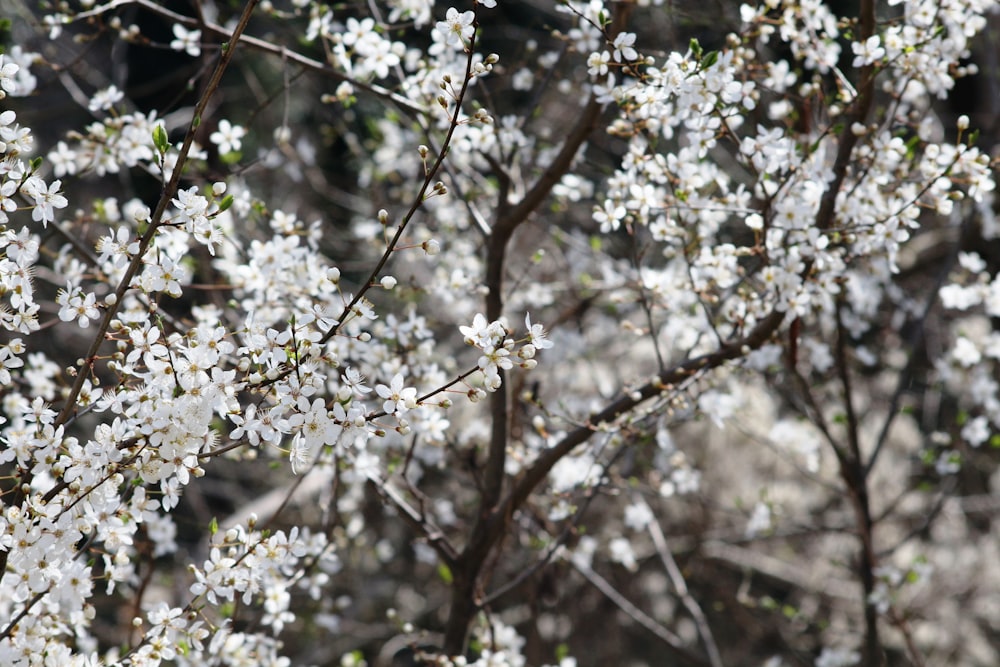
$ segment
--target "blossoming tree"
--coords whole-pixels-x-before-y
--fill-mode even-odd
[[[863,0],[855,17],[813,0],[774,0],[732,8],[693,40],[679,6],[654,0],[436,5],[433,1],[182,3],[80,0],[43,10],[16,5],[0,70],[0,664],[29,665],[526,664],[986,665],[997,661],[995,501],[1000,341],[993,170],[987,138],[945,105],[961,78],[976,74],[976,38],[997,15],[990,0]],[[139,66],[151,54],[172,56],[171,64]]]

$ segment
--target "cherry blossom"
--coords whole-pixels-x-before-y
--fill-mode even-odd
[[[12,43],[0,59],[0,458],[0,663],[176,665],[369,662],[393,634],[443,629],[442,638],[415,641],[443,665],[576,664],[565,648],[621,640],[591,632],[590,609],[619,609],[632,652],[649,642],[682,662],[782,664],[809,656],[818,665],[876,664],[888,652],[918,663],[990,661],[988,592],[999,581],[989,527],[990,446],[999,442],[1000,270],[989,246],[997,238],[995,136],[954,93],[960,79],[976,76],[992,5],[987,0],[862,2],[856,16],[815,0],[778,0],[723,9],[698,41],[660,0],[560,2],[519,7],[540,22],[511,27],[494,0],[444,6],[425,0],[329,4],[298,1],[180,9],[154,2],[62,4],[32,26],[15,17]],[[751,609],[775,644],[718,632],[721,609]],[[147,84],[133,56],[168,49],[185,67]],[[320,629],[330,642],[299,642]]]

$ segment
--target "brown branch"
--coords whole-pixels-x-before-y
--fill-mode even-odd
[[[842,318],[843,298],[838,298],[836,306],[837,337],[835,350],[838,373],[844,392],[844,401],[846,406],[849,453],[838,456],[840,474],[846,485],[855,517],[858,538],[861,544],[856,566],[863,593],[863,614],[865,621],[865,632],[862,663],[867,667],[878,667],[885,664],[885,657],[880,644],[877,609],[868,601],[875,588],[876,582],[874,572],[877,562],[874,545],[873,522],[864,463],[861,457],[858,419],[853,409],[851,385],[846,356],[846,341],[848,334]]]
[[[829,230],[834,226],[835,212],[837,196],[846,178],[852,155],[859,137],[853,133],[851,126],[855,123],[865,124],[873,103],[875,88],[875,65],[869,64],[860,68],[858,92],[856,97],[852,102],[853,110],[846,118],[844,127],[840,132],[838,150],[832,170],[834,177],[822,198],[817,219],[817,226],[822,230]],[[875,33],[875,0],[861,0],[859,41],[863,42]]]
[[[475,582],[479,569],[494,545],[503,535],[510,517],[542,482],[557,462],[591,437],[602,424],[609,423],[646,401],[661,394],[667,387],[684,382],[692,376],[718,367],[728,361],[739,358],[767,342],[778,329],[785,318],[785,312],[775,311],[764,319],[746,336],[721,346],[718,350],[692,359],[654,378],[638,389],[622,396],[600,411],[592,414],[584,425],[572,431],[554,446],[544,451],[532,466],[515,480],[513,488],[495,508],[483,507],[469,543],[461,555],[457,564],[452,592],[452,606],[447,627],[445,649],[450,654],[457,654],[463,650],[468,623],[478,606],[474,598]]]
[[[691,359],[654,378],[638,389],[623,395],[602,410],[591,415],[584,426],[579,427],[570,432],[557,443],[543,452],[532,466],[515,481],[513,488],[498,508],[496,515],[510,514],[518,509],[545,478],[557,462],[591,437],[600,426],[612,422],[641,403],[661,394],[665,388],[685,381],[695,374],[716,368],[728,361],[744,356],[747,352],[758,348],[770,339],[785,319],[785,312],[775,311],[760,322],[747,336],[728,343],[713,352]]]
[[[648,530],[653,542],[656,551],[672,583],[677,594],[693,619],[704,646],[712,667],[723,667],[721,655],[706,617],[703,611],[688,589],[685,579],[671,552],[664,533],[655,516],[648,526]]]
[[[441,168],[447,154],[456,129],[460,123],[462,105],[473,77],[472,70],[474,59],[475,35],[473,35],[467,48],[466,68],[461,87],[455,99],[455,109],[442,145],[432,166],[427,172],[419,190],[397,228],[385,251],[366,281],[362,285],[351,301],[346,305],[337,321],[319,342],[323,344],[339,332],[355,305],[360,302],[372,285],[376,284],[378,276],[388,261],[391,254],[395,249],[408,225],[427,197],[427,191]]]
[[[697,667],[710,667],[710,664],[683,645],[683,640],[642,611],[620,593],[605,579],[584,563],[569,558],[571,565],[603,594],[631,618],[662,641],[670,654],[682,660],[687,664]]]
[[[440,528],[429,519],[423,511],[413,508],[398,491],[385,481],[368,480],[372,487],[381,498],[395,507],[399,515],[413,530],[426,539],[428,543],[442,560],[453,571],[458,562],[459,554]]]
[[[263,39],[247,35],[239,37],[242,43],[255,50],[270,54],[296,64],[308,70],[337,81],[350,83],[354,87],[391,102],[399,109],[411,115],[415,114],[426,113],[427,109],[407,98],[377,84],[367,83],[353,78],[324,63],[290,50],[285,47]],[[86,19],[122,6],[137,5],[159,16],[192,29],[197,29],[228,42],[236,41],[237,31],[231,32],[224,27],[214,23],[194,18],[172,11],[152,0],[114,0],[91,10],[75,14],[74,20]]]
[[[445,652],[454,655],[463,652],[468,626],[478,606],[474,598],[479,574],[485,561],[504,532],[498,520],[511,515],[498,513],[505,473],[508,435],[508,400],[505,373],[499,370],[502,387],[490,395],[491,432],[483,478],[484,482],[478,513],[468,542],[460,557],[453,584],[451,606],[445,636]],[[592,93],[576,122],[566,135],[556,156],[534,184],[517,204],[508,207],[505,196],[498,202],[498,213],[487,243],[486,272],[486,316],[489,321],[499,320],[503,311],[503,275],[506,264],[507,246],[514,233],[545,200],[553,188],[570,168],[581,147],[596,127],[603,106]],[[630,3],[616,4],[611,31],[616,34],[624,28],[633,8]]]
[[[126,292],[131,288],[131,281],[138,271],[145,254],[163,221],[163,217],[172,199],[178,190],[187,158],[194,141],[194,136],[209,102],[221,82],[222,77],[234,54],[236,45],[249,22],[258,0],[249,0],[237,24],[221,52],[221,57],[194,110],[193,115],[169,180],[164,186],[160,198],[150,220],[149,228],[140,240],[139,249],[128,265],[115,291],[116,301],[107,307],[90,347],[83,360],[75,381],[65,400],[64,407],[53,424],[57,427],[66,423],[76,408],[76,400],[88,376],[87,369],[91,360],[95,358],[122,303]]]

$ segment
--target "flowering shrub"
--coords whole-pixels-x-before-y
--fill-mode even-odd
[[[993,146],[945,107],[959,79],[975,74],[976,39],[996,7],[987,0],[862,0],[858,17],[835,15],[833,6],[802,0],[743,5],[713,26],[716,49],[687,38],[671,4],[660,1],[436,4],[431,0],[330,4],[301,0],[180,8],[151,0],[86,1],[18,12],[0,68],[0,664],[149,665],[381,664],[394,654],[440,665],[613,664],[776,665],[993,664],[997,545],[991,537],[1000,424],[997,274]],[[169,54],[182,82],[165,103],[139,104],[146,80],[171,71],[131,71],[147,53]],[[47,126],[51,104],[65,111],[66,128]]]

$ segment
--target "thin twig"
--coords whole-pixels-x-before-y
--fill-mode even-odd
[[[584,563],[572,558],[567,561],[596,588],[637,623],[663,641],[670,652],[690,664],[699,667],[710,667],[710,664],[684,646],[681,638],[657,622],[636,606],[615,589],[609,582]]]
[[[648,523],[648,529],[656,551],[678,595],[694,621],[705,648],[712,667],[723,667],[723,661],[706,616],[688,589],[682,573],[671,553],[662,529],[655,517]],[[637,499],[648,508],[641,496]]]
[[[76,407],[76,400],[89,375],[88,368],[106,337],[111,321],[115,318],[134,277],[138,271],[147,250],[163,222],[163,217],[172,199],[178,190],[188,156],[194,141],[194,137],[209,102],[221,82],[222,76],[234,55],[237,43],[248,24],[258,0],[249,0],[221,55],[218,64],[197,104],[168,182],[164,185],[160,199],[150,219],[149,228],[140,240],[138,250],[126,268],[114,294],[116,298],[113,304],[108,305],[87,353],[84,357],[75,381],[67,396],[62,410],[53,424],[57,427],[64,424],[69,419]]]

